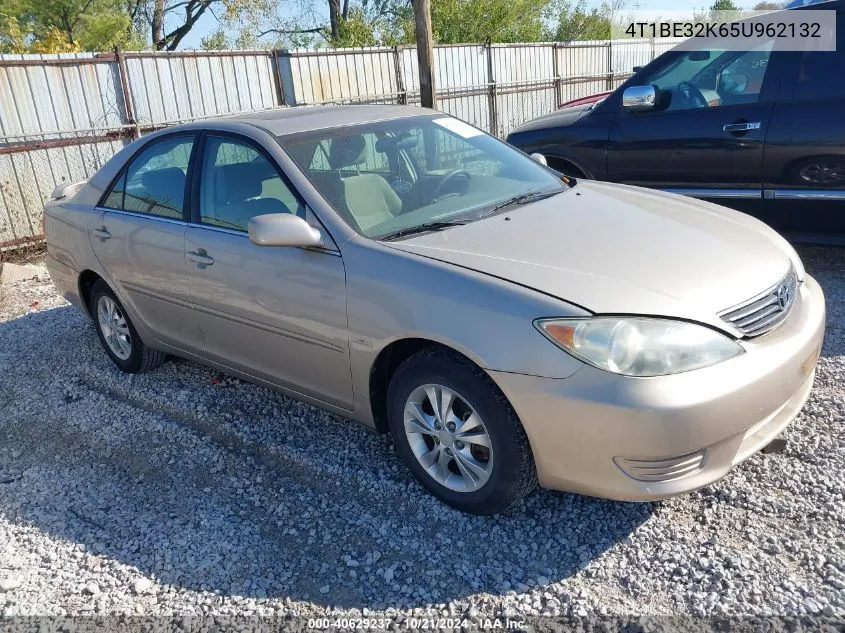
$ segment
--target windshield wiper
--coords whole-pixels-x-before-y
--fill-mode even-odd
[[[524,193],[513,197],[502,202],[487,210],[477,218],[479,219],[488,217],[503,209],[512,206],[525,204],[551,197],[567,190],[566,187],[552,191]]]
[[[432,231],[437,231],[452,227],[466,224],[466,221],[456,220],[451,221],[435,221],[426,223],[416,226],[401,229],[378,239],[388,241],[415,234]]]

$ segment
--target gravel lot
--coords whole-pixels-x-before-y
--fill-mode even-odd
[[[146,375],[124,376],[107,360],[87,319],[57,296],[48,277],[0,288],[0,609],[3,614],[285,615],[384,614],[401,617],[436,613],[470,617],[608,614],[756,615],[809,614],[845,618],[845,321],[845,250],[807,247],[801,251],[808,270],[821,282],[828,300],[828,329],[812,396],[800,417],[787,431],[788,447],[783,454],[757,455],[714,486],[688,496],[654,504],[626,504],[540,490],[509,515],[491,518],[468,517],[439,504],[416,484],[394,456],[390,440],[314,408],[189,362],[175,360]]]

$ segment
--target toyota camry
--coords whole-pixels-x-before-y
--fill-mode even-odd
[[[90,316],[106,354],[122,372],[149,371],[172,355],[204,363],[392,435],[397,452],[414,476],[439,499],[469,513],[503,512],[537,486],[623,500],[655,500],[707,486],[774,439],[799,412],[810,392],[823,335],[825,306],[822,292],[790,245],[773,230],[749,216],[702,201],[630,186],[574,180],[458,119],[434,111],[400,105],[291,108],[175,126],[130,143],[86,182],[59,186],[45,208],[48,266],[55,284],[71,303]]]

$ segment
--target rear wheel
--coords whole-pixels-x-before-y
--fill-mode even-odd
[[[95,283],[91,291],[89,307],[93,317],[98,336],[109,358],[123,371],[129,373],[137,373],[155,368],[166,360],[167,355],[163,352],[150,348],[143,343],[121,303],[106,283],[101,280]]]
[[[536,486],[536,473],[527,437],[514,411],[502,393],[484,372],[463,357],[440,348],[429,348],[407,359],[395,372],[388,391],[390,429],[399,454],[414,476],[439,499],[462,511],[486,515],[502,512],[520,500]]]

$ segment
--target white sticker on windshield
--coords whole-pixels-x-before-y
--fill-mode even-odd
[[[442,118],[434,119],[433,122],[464,138],[471,138],[482,134],[483,132],[462,121],[451,117],[444,117]]]

